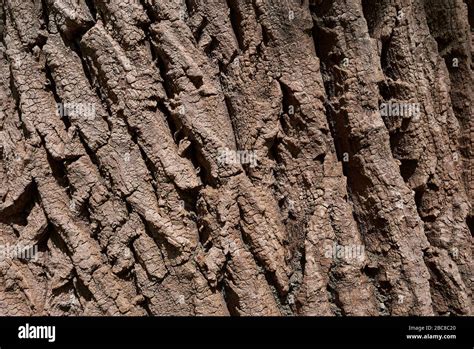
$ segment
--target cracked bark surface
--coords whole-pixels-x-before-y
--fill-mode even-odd
[[[33,246],[38,250],[32,260],[0,254],[0,315],[472,315],[472,249],[474,174],[473,74],[473,1],[453,0],[169,0],[26,0],[0,0],[0,246]],[[387,102],[420,106],[417,117],[381,111],[381,105]],[[74,108],[62,115],[57,105],[93,105],[92,116]],[[223,157],[222,153],[251,154],[255,164],[241,156]]]

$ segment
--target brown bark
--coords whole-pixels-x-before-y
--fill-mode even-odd
[[[470,315],[472,310],[472,247],[474,176],[473,138],[472,1],[454,0],[113,0],[2,0],[0,10],[0,247],[0,315]],[[27,245],[35,251],[33,258],[25,258],[10,247]]]

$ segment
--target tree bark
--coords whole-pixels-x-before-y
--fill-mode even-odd
[[[1,0],[0,15],[0,268],[0,315],[470,315],[472,310],[472,243],[474,190],[472,36],[473,4],[471,0],[76,0]],[[30,257],[18,252],[20,247],[34,251]]]

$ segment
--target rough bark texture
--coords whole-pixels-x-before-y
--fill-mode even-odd
[[[0,245],[37,247],[35,258],[23,259],[7,253],[0,256],[0,315],[471,315],[473,199],[474,194],[472,33],[474,2],[468,0],[131,0],[1,0],[0,15]],[[382,111],[381,105],[419,105],[416,114]],[[58,113],[58,105],[94,106],[87,116],[80,107],[66,113]]]

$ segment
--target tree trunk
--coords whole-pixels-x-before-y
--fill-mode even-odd
[[[0,315],[471,315],[474,161],[472,142],[474,138],[472,52],[473,1],[467,0],[167,0],[1,0],[0,33]]]

